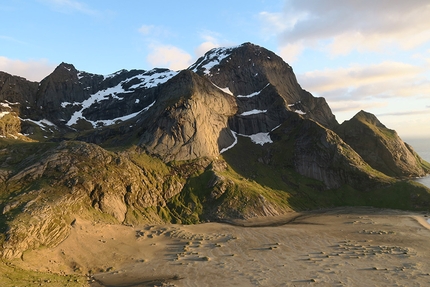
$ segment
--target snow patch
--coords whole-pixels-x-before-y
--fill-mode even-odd
[[[301,115],[305,115],[307,113],[302,111],[303,110],[295,110],[296,113]]]
[[[269,83],[259,91],[253,93],[248,95],[239,95],[236,97],[241,98],[249,98],[259,95],[264,89],[270,85],[270,83]]]
[[[116,76],[124,72],[127,72],[127,70],[123,69],[121,70],[120,70],[114,73],[102,76],[104,77],[104,80],[115,77]]]
[[[86,72],[79,71],[77,74],[78,80],[82,79],[84,77],[85,73]]]
[[[62,108],[65,108],[69,105],[80,105],[80,103],[78,102],[73,103],[69,102],[63,102],[60,104]]]
[[[123,99],[115,95],[118,93],[129,93],[132,91],[125,91],[122,86],[122,82],[117,85],[117,86],[109,88],[105,90],[102,90],[92,95],[81,103],[76,102],[72,104],[75,105],[82,105],[82,108],[78,111],[75,112],[67,123],[68,127],[69,126],[76,124],[79,118],[83,118],[83,111],[87,108],[88,108],[95,103],[99,101],[101,101],[111,96],[116,99],[122,100]],[[61,104],[63,108],[69,104],[71,103],[69,103],[65,102]]]
[[[233,131],[231,131],[232,134],[234,138],[234,142],[228,147],[224,148],[220,151],[220,155],[221,154],[228,150],[232,148],[236,145],[238,141],[237,137],[237,133]]]
[[[228,87],[222,88],[213,83],[212,83],[214,86],[225,93],[229,94],[233,96],[234,96],[232,92],[230,91]]]
[[[11,106],[9,105],[18,105],[21,103],[17,102],[13,103],[6,100],[2,103],[0,103],[0,106],[11,109]]]
[[[281,124],[277,126],[272,129],[271,131],[273,131],[277,129],[281,126]]]
[[[134,117],[143,112],[145,112],[154,105],[156,101],[155,101],[143,109],[137,112],[124,116],[120,117],[110,120],[104,120],[92,121],[86,120],[88,121],[92,124],[94,128],[101,125],[106,126],[112,125],[118,123],[116,122],[120,122],[128,120]]]
[[[37,125],[42,129],[45,130],[49,127],[55,127],[56,129],[56,125],[49,121],[50,120],[44,119],[37,121],[29,119],[24,119],[20,118],[21,121],[26,121],[31,122]],[[52,133],[52,130],[51,131]]]
[[[141,80],[141,83],[135,84],[129,88],[134,90],[138,88],[150,88],[155,87],[161,84],[163,84],[178,74],[178,72],[169,70],[161,72],[155,72],[155,70],[151,70],[151,71],[143,73],[144,74],[137,75],[123,82],[128,82],[134,79],[138,79]]]
[[[201,62],[201,63],[208,62],[202,66],[200,67],[203,69],[203,73],[206,75],[210,75],[210,70],[215,66],[221,63],[224,59],[228,58],[231,54],[231,52],[235,47],[232,47],[228,48],[215,48],[205,54],[204,58]],[[195,67],[191,66],[190,68],[193,72],[197,72],[199,66],[197,64]]]
[[[1,107],[5,109],[9,109],[9,111],[4,111],[6,110],[1,111],[0,109],[0,119],[4,117],[5,115],[9,114],[13,111],[11,105],[17,105],[21,104],[19,102],[13,103],[6,100],[5,101],[0,103],[0,107]]]
[[[138,104],[140,101],[140,99],[136,99],[135,102],[135,104]]]
[[[6,115],[10,113],[11,112],[0,112],[0,119],[4,117]]]
[[[232,134],[234,138],[234,142],[228,147],[224,148],[220,151],[220,154],[232,148],[238,143],[238,139],[237,136],[247,137],[250,138],[253,143],[258,144],[262,146],[267,143],[273,143],[273,142],[270,137],[269,132],[265,133],[259,133],[251,135],[249,135],[239,134],[233,131],[231,131]],[[277,128],[279,127],[279,126],[272,129],[272,131]]]
[[[258,133],[256,134],[250,135],[246,135],[240,134],[238,135],[245,137],[249,137],[253,143],[254,142],[255,144],[259,144],[263,146],[266,143],[273,143],[273,142],[270,137],[269,133]]]
[[[246,116],[258,114],[265,113],[268,111],[266,110],[259,110],[255,109],[253,110],[244,112],[241,114],[239,115],[244,116]]]
[[[70,105],[80,105],[82,108],[74,113],[66,124],[69,126],[76,124],[79,119],[84,119],[90,122],[95,126],[98,124],[109,125],[113,124],[118,121],[124,121],[151,107],[153,103],[141,111],[140,112],[109,120],[89,121],[83,115],[83,111],[99,101],[102,101],[110,97],[119,100],[123,100],[124,98],[117,95],[122,94],[133,93],[138,88],[151,88],[157,86],[166,82],[179,73],[170,70],[166,70],[158,73],[155,69],[132,77],[121,82],[117,85],[97,92],[98,93],[93,94],[87,99],[82,102],[74,102],[76,103],[64,102],[60,104],[64,108]],[[129,82],[135,79],[139,79],[141,82],[132,86],[126,90],[123,87],[124,84]],[[106,79],[111,78],[126,71],[125,69],[103,77]],[[135,103],[139,103],[140,99],[136,99]]]
[[[294,106],[298,104],[301,104],[301,101],[299,101],[293,104],[289,104],[286,106],[290,107]]]

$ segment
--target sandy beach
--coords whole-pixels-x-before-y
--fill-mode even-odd
[[[284,216],[226,223],[207,223],[195,225],[148,225],[136,227],[109,225],[104,225],[77,219],[72,228],[69,238],[53,249],[43,249],[27,252],[16,264],[22,267],[47,272],[66,274],[75,273],[86,274],[91,287],[112,286],[430,286],[430,231],[426,215],[398,211],[367,208],[344,208],[307,213],[294,213]]]

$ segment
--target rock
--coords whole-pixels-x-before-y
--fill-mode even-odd
[[[265,48],[250,43],[246,43],[237,47],[229,48],[215,48],[208,52],[189,68],[206,77],[217,86],[221,88],[228,88],[236,98],[239,112],[229,121],[229,126],[238,133],[248,135],[270,131],[284,122],[288,117],[287,111],[300,111],[303,117],[312,119],[329,128],[339,125],[324,98],[316,98],[300,87],[291,67],[278,56]],[[243,113],[251,110],[266,111],[266,112],[248,116],[242,116]]]
[[[149,122],[148,126],[141,138],[139,144],[150,152],[159,156],[166,161],[177,160],[187,160],[204,157],[217,157],[220,150],[232,144],[234,139],[227,126],[228,118],[235,114],[237,108],[233,97],[219,90],[207,80],[190,71],[184,70],[160,89],[161,96],[158,100],[158,104],[143,120]]]

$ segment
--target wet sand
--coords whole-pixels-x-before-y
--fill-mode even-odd
[[[53,249],[43,249],[25,253],[22,261],[17,262],[21,267],[59,273],[76,273],[87,274],[91,287],[110,286],[430,286],[430,232],[426,215],[389,210],[366,208],[344,208],[308,213],[293,213],[285,216],[264,218],[226,223],[207,223],[187,226],[181,225],[151,225],[136,227],[97,224],[77,219],[68,239]]]

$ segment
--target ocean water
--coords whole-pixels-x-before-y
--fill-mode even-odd
[[[430,138],[422,138],[420,139],[405,139],[404,141],[413,147],[416,152],[425,160],[430,163]],[[430,189],[430,176],[426,176],[428,177],[420,178],[419,178],[415,180],[429,187]]]

